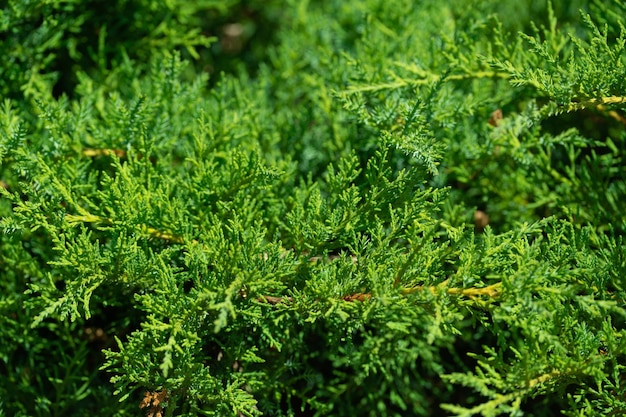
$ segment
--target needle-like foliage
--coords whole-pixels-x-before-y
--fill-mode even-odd
[[[593,416],[626,414],[625,369],[626,340],[624,216],[626,139],[625,28],[622,2],[406,1],[402,0],[249,2],[117,2],[109,12],[77,2],[52,1],[38,7],[25,0],[9,2],[0,15],[5,60],[0,88],[5,97],[0,110],[0,370],[0,415],[297,416],[474,416]],[[138,9],[132,22],[123,12]]]

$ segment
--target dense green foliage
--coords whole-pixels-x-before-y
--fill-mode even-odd
[[[0,340],[0,416],[148,415],[153,416],[371,416],[622,415],[626,413],[625,214],[626,108],[626,8],[620,0],[584,2],[367,0],[363,1],[130,1],[104,2],[12,0],[0,12],[0,93]]]

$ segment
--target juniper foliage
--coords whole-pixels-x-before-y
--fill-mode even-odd
[[[510,20],[520,2],[488,2],[370,0],[363,2],[287,2],[264,9],[242,2],[139,2],[131,7],[155,11],[136,22],[116,21],[119,9],[97,15],[81,2],[11,2],[2,12],[1,32],[12,40],[1,47],[15,59],[4,64],[0,146],[0,268],[2,275],[0,364],[6,377],[0,383],[0,413],[8,415],[150,415],[154,416],[241,415],[483,415],[622,415],[626,410],[624,383],[625,218],[620,207],[626,193],[623,171],[626,129],[623,69],[626,37],[622,2],[528,4],[528,18]],[[241,47],[238,58],[249,65],[234,67],[227,48],[251,35],[250,25],[279,21],[260,49]],[[199,22],[204,12],[217,24],[236,21],[243,33],[220,32],[213,50]],[[68,48],[71,82],[58,84],[60,64],[51,52]],[[136,25],[138,38],[126,39],[124,25]],[[500,14],[484,15],[487,3]],[[217,68],[201,71],[208,59]]]

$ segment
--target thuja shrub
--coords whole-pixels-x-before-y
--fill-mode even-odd
[[[624,278],[626,271],[623,165],[625,144],[624,7],[621,2],[564,3],[527,5],[519,19],[510,19],[523,2],[367,1],[285,2],[263,53],[240,56],[247,64],[210,80],[172,47],[146,38],[132,40],[151,52],[115,61],[128,47],[124,36],[100,38],[103,65],[75,64],[75,85],[65,94],[55,94],[52,83],[42,83],[36,96],[4,100],[0,114],[1,274],[0,415],[147,415],[151,416],[296,415],[483,415],[621,415],[626,412]],[[187,33],[199,35],[196,18],[176,20]],[[3,65],[14,72],[12,89],[29,85],[7,60]],[[78,2],[50,3],[69,9],[87,7]],[[28,38],[29,34],[11,25],[12,33]],[[267,18],[246,16],[258,25]]]
[[[140,67],[146,64],[151,56],[174,50],[181,51],[194,65],[215,73],[231,69],[231,56],[237,56],[239,60],[254,65],[254,58],[261,55],[260,42],[267,43],[272,37],[272,28],[279,16],[277,2],[269,1],[210,0],[192,1],[102,1],[54,0],[41,2],[26,0],[8,0],[0,12],[0,53],[7,58],[2,65],[3,72],[0,81],[0,93],[5,98],[26,102],[35,100],[48,90],[58,97],[64,94],[73,97],[81,74],[86,73],[100,84],[121,88],[135,77]],[[135,70],[129,78],[123,78],[116,72],[129,60],[134,61]]]

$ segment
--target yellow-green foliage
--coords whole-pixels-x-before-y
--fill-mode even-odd
[[[176,1],[98,2],[13,0],[0,11],[0,91],[3,95],[0,121],[0,416],[148,415],[153,416],[428,416],[433,415],[588,416],[625,414],[625,230],[626,96],[624,7],[621,1],[561,2],[501,1]]]

